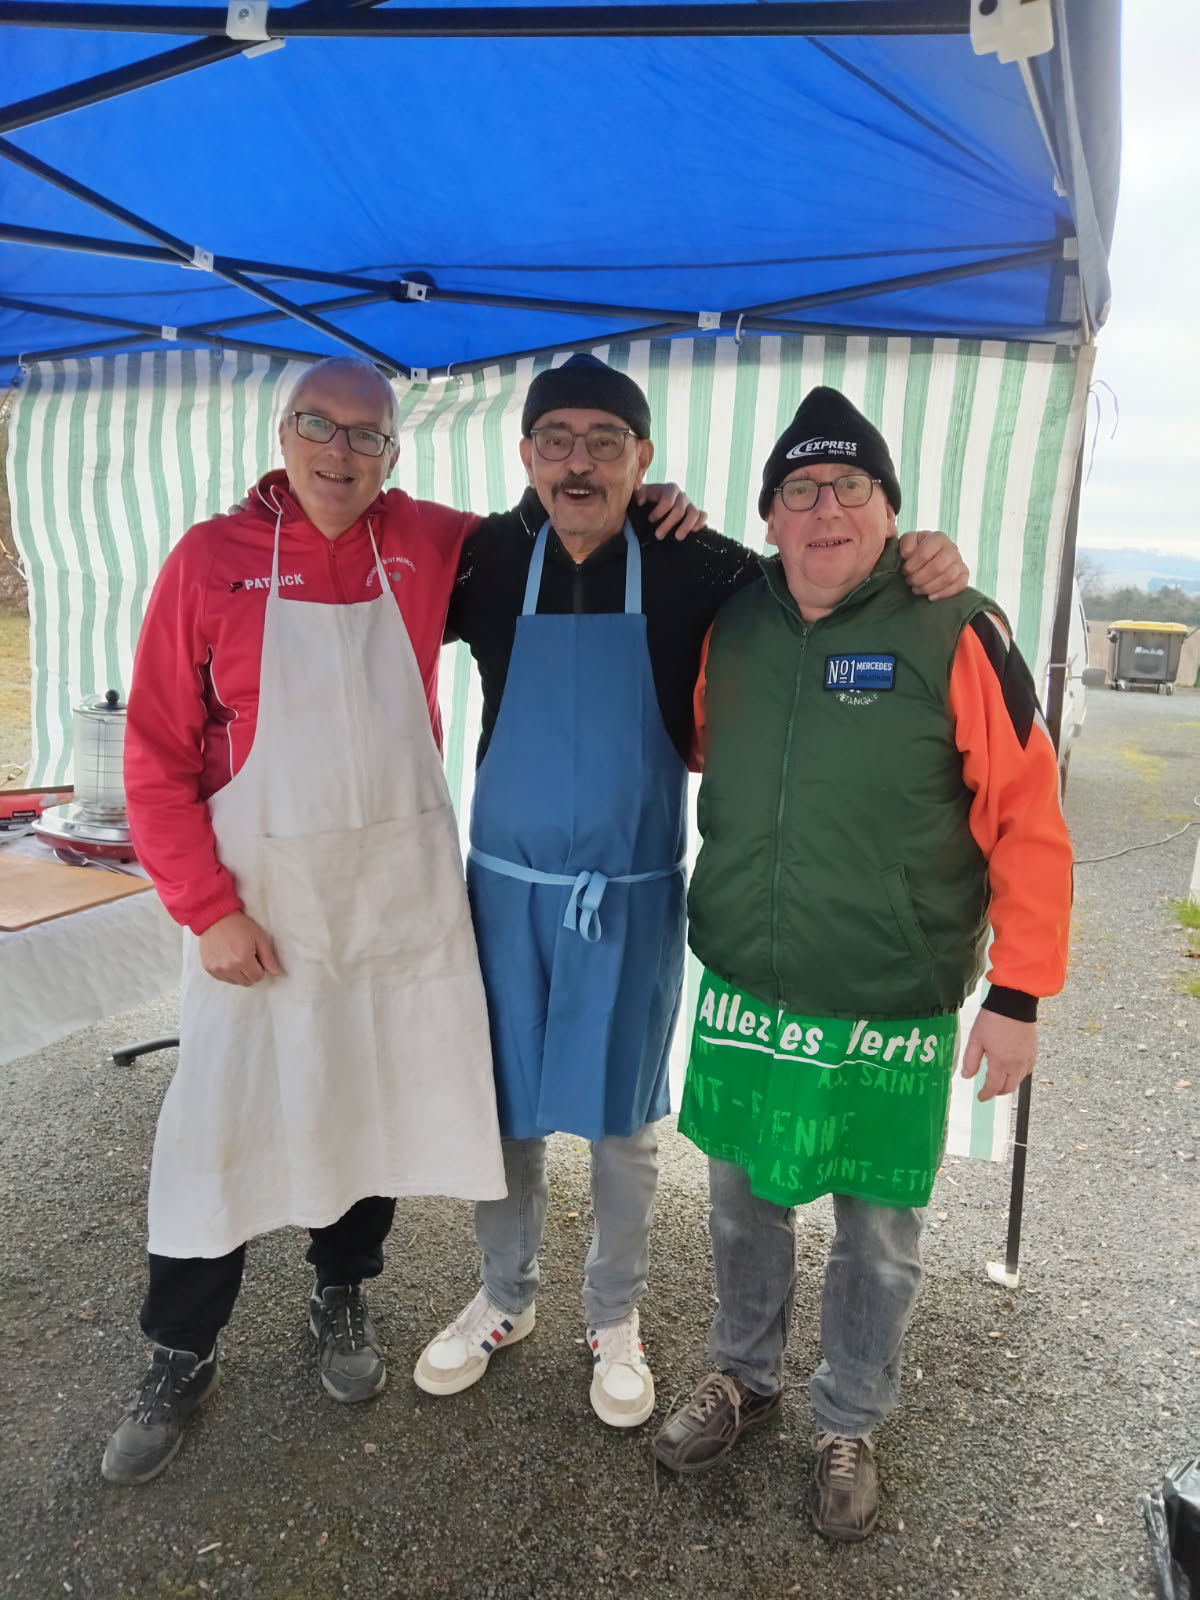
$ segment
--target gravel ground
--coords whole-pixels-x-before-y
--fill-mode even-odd
[[[471,1600],[564,1600],[568,1597],[917,1597],[921,1600],[1148,1600],[1153,1592],[1136,1497],[1175,1458],[1200,1448],[1196,1253],[1200,1003],[1181,989],[1193,967],[1165,900],[1186,890],[1199,834],[1194,828],[1170,844],[1078,869],[1073,978],[1065,996],[1045,1007],[1042,1069],[1035,1089],[1021,1289],[993,1286],[983,1265],[1003,1250],[1008,1171],[947,1161],[930,1210],[926,1288],[911,1331],[904,1405],[879,1435],[886,1499],[879,1533],[863,1548],[829,1549],[812,1534],[802,1508],[812,1435],[803,1381],[817,1354],[814,1316],[826,1237],[825,1209],[814,1206],[800,1221],[800,1283],[784,1414],[711,1474],[685,1481],[654,1474],[649,1427],[626,1436],[603,1428],[590,1414],[577,1289],[589,1218],[584,1145],[557,1139],[538,1329],[468,1393],[440,1402],[420,1394],[407,1377],[421,1344],[473,1291],[474,1255],[466,1206],[442,1201],[403,1202],[373,1306],[392,1355],[392,1383],[376,1403],[343,1410],[319,1396],[305,1330],[303,1240],[290,1232],[255,1242],[236,1318],[223,1344],[224,1383],[165,1477],[143,1489],[114,1490],[97,1473],[103,1441],[145,1359],[135,1322],[141,1284],[146,1163],[171,1054],[118,1070],[106,1057],[116,1043],[170,1028],[173,1009],[150,1006],[0,1071],[0,1264],[9,1348],[0,1411],[0,1592],[6,1599],[220,1596],[276,1600],[450,1596]],[[1096,691],[1074,761],[1067,809],[1082,858],[1161,838],[1192,818],[1200,780],[1200,693],[1158,699]],[[674,1132],[667,1135],[652,1287],[642,1313],[662,1413],[703,1370],[702,1336],[711,1306],[702,1161]]]

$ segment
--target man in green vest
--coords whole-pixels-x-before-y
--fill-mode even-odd
[[[697,819],[703,843],[689,896],[690,944],[704,966],[679,1126],[710,1158],[711,1232],[719,1305],[708,1339],[714,1370],[656,1436],[657,1459],[683,1473],[714,1465],[746,1429],[777,1412],[795,1285],[794,1206],[832,1194],[836,1226],[820,1307],[823,1359],[809,1386],[819,1431],[810,1503],[818,1532],[840,1542],[865,1539],[877,1523],[879,1490],[872,1431],[897,1404],[903,1341],[921,1281],[919,1234],[944,1142],[959,1007],[987,965],[990,987],[964,1052],[964,1078],[987,1066],[981,1099],[1012,1092],[1035,1064],[1037,999],[1058,992],[1065,977],[1072,853],[1059,806],[1056,753],[1039,711],[1032,680],[996,604],[970,588],[935,608],[914,599],[901,577],[895,534],[900,488],[884,438],[838,391],[811,391],[765,464],[759,507],[779,556],[723,608],[711,630],[695,702],[703,778]]]

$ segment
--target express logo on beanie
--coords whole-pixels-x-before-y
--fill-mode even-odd
[[[857,459],[857,443],[852,440],[833,440],[818,436],[794,445],[787,453],[787,459],[792,460],[803,458],[814,460],[823,460],[831,457],[842,456],[852,460]]]
[[[900,488],[888,447],[878,429],[839,391],[823,386],[812,389],[797,410],[791,424],[778,439],[764,466],[758,506],[760,515],[765,521],[775,490],[800,463],[844,462],[878,479],[894,512],[900,509]]]
[[[527,437],[541,416],[558,409],[583,409],[607,412],[618,417],[641,439],[650,438],[650,409],[645,394],[631,378],[586,353],[577,353],[561,365],[544,370],[530,384],[521,418],[522,434]]]

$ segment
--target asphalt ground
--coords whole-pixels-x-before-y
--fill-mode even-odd
[[[498,1358],[478,1387],[445,1401],[422,1395],[408,1376],[422,1343],[472,1295],[476,1264],[467,1206],[435,1200],[401,1202],[387,1268],[370,1296],[392,1365],[389,1387],[370,1405],[342,1409],[320,1394],[306,1327],[304,1237],[285,1232],[252,1244],[243,1294],[222,1347],[223,1383],[164,1477],[139,1489],[113,1488],[98,1475],[103,1443],[146,1359],[135,1318],[142,1288],[145,1190],[154,1123],[174,1053],[118,1069],[107,1057],[114,1045],[171,1028],[172,1006],[144,1007],[0,1070],[0,1286],[5,1317],[0,1414],[0,1595],[5,1600],[222,1597],[286,1600],[452,1596],[467,1600],[582,1600],[586,1597],[904,1597],[908,1600],[1148,1600],[1154,1591],[1137,1498],[1172,1461],[1200,1450],[1197,1154],[1200,1149],[1200,1002],[1181,987],[1197,969],[1167,901],[1186,892],[1200,834],[1194,826],[1170,843],[1078,868],[1073,967],[1067,992],[1046,1006],[1034,1100],[1020,1289],[999,1288],[984,1269],[1003,1249],[1010,1174],[1001,1166],[947,1160],[929,1212],[926,1286],[910,1333],[903,1404],[877,1436],[886,1497],[878,1533],[863,1547],[829,1548],[812,1533],[804,1509],[813,1435],[804,1382],[817,1357],[816,1310],[827,1235],[827,1207],[809,1207],[799,1222],[800,1281],[783,1412],[712,1472],[683,1480],[653,1468],[654,1425],[704,1371],[703,1336],[712,1306],[702,1158],[672,1131],[666,1134],[651,1286],[641,1320],[660,1398],[654,1424],[620,1434],[591,1415],[578,1286],[589,1226],[586,1146],[556,1139],[537,1330]],[[1095,691],[1073,763],[1066,808],[1081,858],[1161,838],[1200,818],[1200,692],[1157,698]]]

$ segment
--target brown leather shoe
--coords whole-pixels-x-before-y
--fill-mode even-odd
[[[655,1455],[660,1462],[677,1472],[693,1472],[707,1469],[725,1456],[746,1428],[766,1420],[778,1410],[782,1396],[781,1390],[769,1396],[759,1395],[731,1374],[715,1372],[706,1376],[696,1387],[690,1400],[666,1421],[654,1440]]]
[[[817,1461],[810,1493],[811,1512],[817,1532],[828,1540],[839,1542],[858,1542],[867,1538],[877,1525],[879,1506],[879,1480],[873,1445],[869,1437],[851,1438],[826,1432],[819,1435],[815,1443]]]

